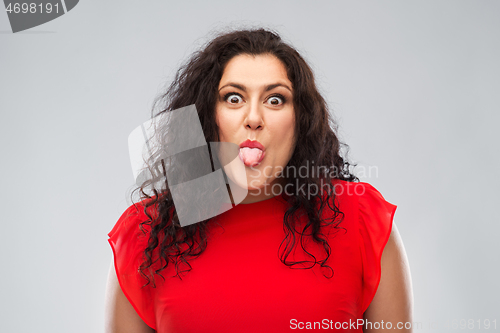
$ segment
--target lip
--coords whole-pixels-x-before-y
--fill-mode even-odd
[[[240,143],[239,147],[242,148],[246,147],[251,148],[257,148],[265,152],[265,147],[258,141],[247,140],[241,143]]]
[[[262,154],[256,165],[254,165],[254,167],[259,165],[261,163],[265,156],[265,148],[260,142],[256,140],[254,141],[247,139],[247,140],[239,144],[240,149],[243,148],[247,147],[250,148],[256,148],[261,150],[262,152]]]

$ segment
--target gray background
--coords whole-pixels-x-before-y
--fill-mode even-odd
[[[499,202],[498,112],[500,84],[500,1],[253,1],[209,1],[205,2],[155,1],[81,1],[69,14],[23,33],[11,34],[6,12],[0,10],[0,50],[1,170],[2,179],[1,204],[1,332],[103,332],[105,283],[112,254],[106,236],[129,203],[127,195],[134,185],[127,149],[127,134],[149,117],[151,103],[188,55],[206,40],[209,31],[230,26],[263,26],[276,29],[306,57],[316,72],[318,84],[339,120],[341,138],[351,146],[350,158],[364,166],[376,166],[378,173],[362,179],[376,186],[387,200],[399,206],[394,219],[404,240],[411,266],[415,303],[415,320],[427,325],[437,321],[442,328],[447,321],[465,319],[495,319],[500,327],[498,217],[495,210]]]

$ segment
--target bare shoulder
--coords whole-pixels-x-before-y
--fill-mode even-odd
[[[363,316],[365,320],[373,323],[390,322],[392,327],[388,328],[386,325],[377,329],[365,329],[364,332],[384,332],[385,330],[393,332],[398,331],[413,332],[409,324],[404,325],[412,322],[413,304],[413,298],[411,277],[409,264],[402,239],[394,222],[391,233],[382,255],[381,264],[381,279],[375,295],[370,305]]]
[[[105,303],[105,333],[154,333],[156,331],[150,327],[141,319],[124,294],[120,286],[117,278],[113,260],[112,259],[109,271],[106,288]]]

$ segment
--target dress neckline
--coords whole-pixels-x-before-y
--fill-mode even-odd
[[[229,209],[224,211],[223,213],[215,217],[217,221],[220,218],[224,220],[235,220],[240,221],[249,219],[250,221],[255,219],[250,217],[261,218],[267,215],[275,213],[282,212],[286,206],[286,201],[281,194],[276,196],[263,200],[256,202],[245,204],[237,204]]]

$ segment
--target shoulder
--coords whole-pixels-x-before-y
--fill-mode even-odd
[[[375,187],[369,183],[363,182],[354,182],[337,179],[332,180],[332,189],[336,196],[346,196],[359,198],[368,195],[378,194],[381,195],[379,191]]]
[[[395,223],[382,255],[381,260],[381,271],[378,278],[379,282],[375,287],[375,291],[371,291],[364,308],[366,310],[364,314],[365,319],[373,322],[377,321],[406,322],[412,322],[413,302],[413,295],[410,268],[409,263],[401,237]]]
[[[128,327],[139,327],[142,329],[147,329],[146,324],[154,329],[155,325],[154,303],[150,300],[154,299],[154,291],[149,284],[144,286],[148,282],[140,272],[139,268],[143,262],[143,253],[146,248],[150,229],[147,224],[142,225],[142,222],[146,222],[150,219],[144,210],[149,208],[148,204],[148,200],[142,200],[131,205],[124,211],[112,229],[108,234],[108,241],[111,247],[113,254],[113,266],[117,278],[111,281],[110,289],[115,298],[108,307],[116,311],[120,312],[119,319],[109,325],[124,325]],[[139,317],[134,315],[133,310],[137,313]],[[118,310],[112,306],[119,306]]]
[[[139,225],[143,222],[155,219],[157,215],[157,205],[152,203],[152,199],[145,199],[138,202],[132,204],[126,208],[116,222],[112,229],[108,234],[109,238],[114,238],[122,234],[128,234],[139,231]]]
[[[387,201],[377,188],[367,182],[356,182],[336,181],[336,194],[339,198],[341,202],[345,202],[344,207],[350,207],[358,213],[353,213],[357,226],[359,246],[362,254],[363,278],[363,288],[362,292],[363,296],[362,307],[363,312],[367,309],[374,296],[380,281],[381,275],[381,262],[383,252],[387,253],[386,257],[394,256],[398,249],[399,242],[397,230],[393,226],[393,220],[397,206]],[[387,247],[387,251],[383,250]]]
[[[340,202],[347,202],[351,203],[353,208],[356,207],[360,210],[367,212],[373,210],[388,210],[393,211],[396,207],[396,206],[388,202],[380,192],[374,186],[369,183],[363,182],[352,182],[336,179],[332,181],[332,191],[336,198]]]

